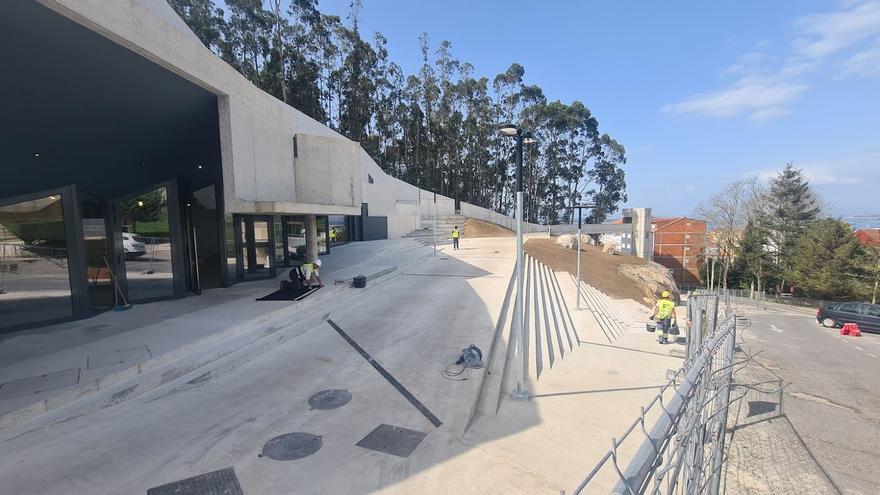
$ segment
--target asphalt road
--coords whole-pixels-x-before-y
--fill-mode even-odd
[[[838,330],[824,328],[817,324],[814,314],[808,311],[769,308],[764,310],[742,308],[737,313],[745,317],[739,329],[739,342],[742,350],[755,354],[755,361],[737,376],[739,383],[747,383],[778,379],[787,384],[782,394],[748,395],[738,406],[740,424],[734,428],[727,493],[826,493],[871,494],[880,493],[880,401],[880,335],[865,334],[861,337],[841,337]],[[771,390],[776,385],[764,384],[762,389]]]

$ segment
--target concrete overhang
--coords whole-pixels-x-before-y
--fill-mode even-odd
[[[135,0],[108,2],[104,0],[37,0],[41,4],[201,87],[217,96],[224,201],[230,211],[244,212],[250,205],[285,211],[288,205],[306,204],[311,205],[323,204],[323,214],[330,210],[360,213],[361,193],[360,155],[352,151],[359,149],[359,145],[256,87],[202,44],[163,0]],[[301,143],[307,156],[298,159],[294,143],[295,136],[312,136]],[[320,184],[309,184],[316,178]],[[332,168],[320,170],[325,165]]]
[[[359,216],[361,213],[361,207],[350,207],[331,205],[288,202],[266,202],[260,201],[254,202],[250,201],[236,200],[232,205],[226,204],[226,211],[230,213],[282,214],[289,215],[309,214],[324,215],[348,215]]]

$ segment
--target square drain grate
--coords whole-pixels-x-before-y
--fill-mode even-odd
[[[243,495],[243,493],[233,468],[230,467],[174,482],[148,489],[147,495]]]
[[[401,457],[406,458],[415,450],[426,435],[426,433],[386,424],[381,424],[356,444],[357,446]]]

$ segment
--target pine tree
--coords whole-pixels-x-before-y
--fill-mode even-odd
[[[788,163],[771,182],[767,202],[766,219],[770,242],[775,252],[775,261],[781,274],[778,289],[781,293],[785,287],[785,280],[792,271],[796,243],[818,216],[820,209],[816,198],[802,170]]]
[[[790,275],[791,281],[798,290],[806,296],[829,300],[834,299],[850,299],[858,295],[858,283],[864,276],[859,262],[862,255],[861,248],[849,225],[838,220],[830,219],[823,219],[814,222],[794,245]]]
[[[764,283],[771,269],[771,262],[769,254],[767,251],[768,235],[766,231],[758,221],[749,221],[745,228],[736,248],[736,254],[735,263],[740,262],[744,264],[748,272],[747,280],[755,283],[757,292],[762,292],[765,285]]]

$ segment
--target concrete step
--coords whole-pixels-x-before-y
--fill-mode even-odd
[[[215,377],[220,374],[232,370],[323,322],[335,312],[344,310],[368,295],[368,290],[329,285],[306,300],[291,303],[256,319],[243,323],[98,379],[93,382],[80,384],[0,416],[0,440],[15,433],[19,426],[26,428],[42,427],[87,414],[151,392],[155,394],[172,393],[189,386],[205,376]],[[396,266],[394,270],[384,270],[369,281],[367,287],[394,278],[411,266],[422,262],[422,257],[415,257],[406,263]]]
[[[612,309],[613,304],[608,296],[594,287],[581,280],[581,301],[584,308],[591,312],[593,316],[609,343],[614,342],[627,331],[627,323],[620,318]],[[577,283],[576,279],[572,274],[571,278],[572,282]]]
[[[475,405],[476,411],[483,415],[491,417],[496,417],[502,394],[506,391],[502,388],[508,364],[515,359],[516,345],[512,332],[514,328],[515,310],[516,274],[515,268],[511,274],[505,295],[495,328],[495,334],[485,364],[487,372],[484,376]],[[474,413],[468,419],[466,429],[470,426]]]

